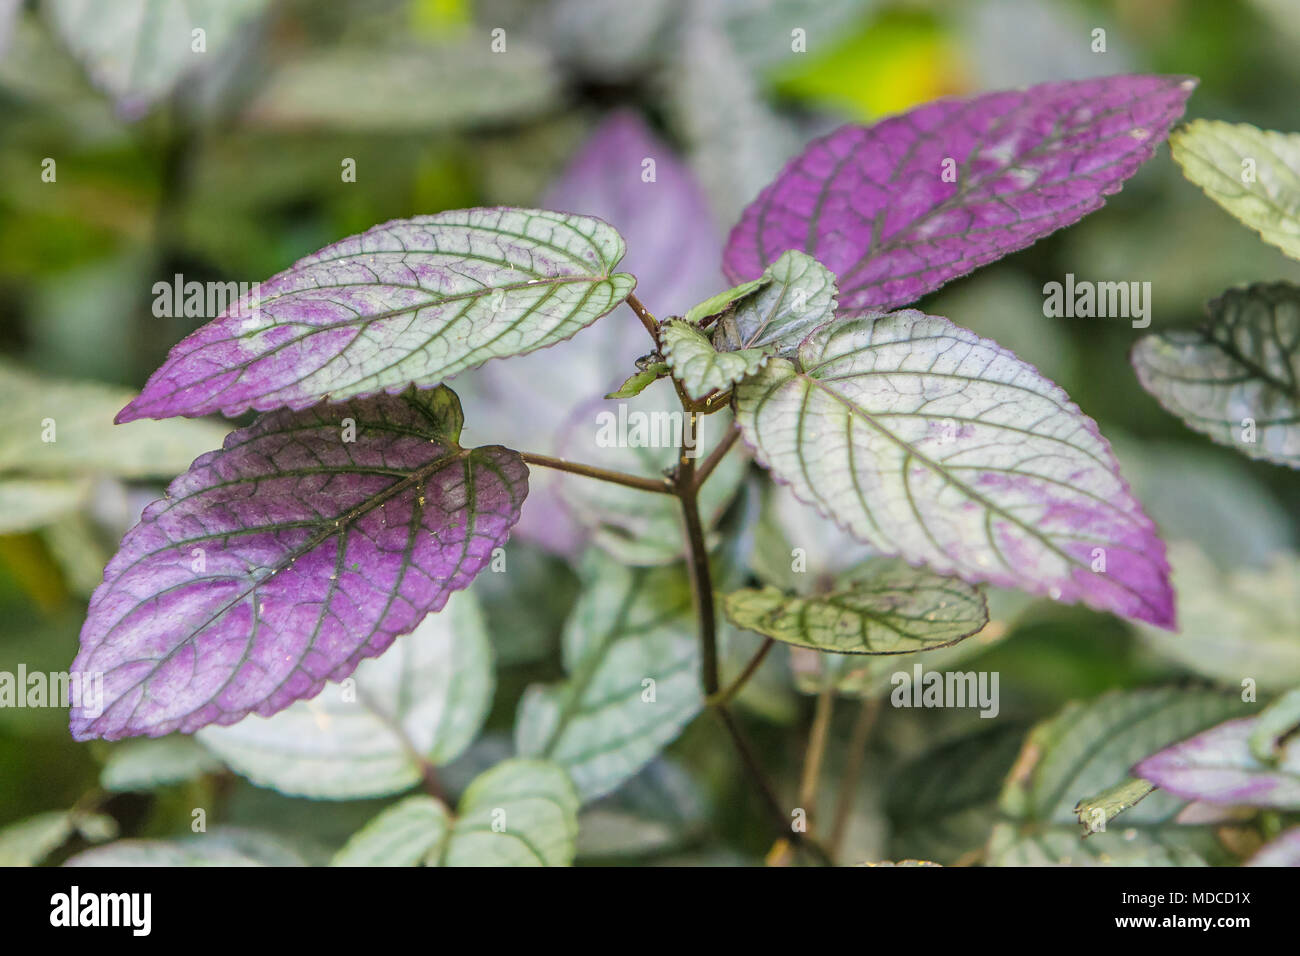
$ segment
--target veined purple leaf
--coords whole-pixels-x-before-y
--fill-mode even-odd
[[[732,282],[756,277],[784,250],[797,249],[816,257],[838,276],[841,310],[850,314],[886,310],[912,301],[952,279],[1028,245],[1096,209],[1151,155],[1180,115],[1196,81],[1188,77],[1131,75],[1037,85],[1024,90],[937,101],[868,127],[846,126],[808,146],[748,207],[730,237],[723,266]]]
[[[545,211],[501,207],[452,211],[384,224],[321,249],[261,285],[255,299],[251,295],[177,345],[141,394],[118,415],[118,421],[220,412],[232,417],[250,409],[304,408],[324,399],[335,401],[385,392],[393,394],[412,384],[427,388],[489,359],[525,353],[565,340],[618,305],[636,285],[633,276],[612,271],[624,254],[624,242],[614,229],[600,220]]]
[[[829,325],[811,335],[799,349],[798,364],[778,357],[735,389],[737,420],[759,459],[800,498],[879,551],[946,574],[1091,606],[1172,628],[1174,609],[1163,542],[1120,476],[1108,443],[1061,389],[1005,349],[943,319],[909,310]]]
[[[1178,796],[1207,803],[1300,809],[1300,742],[1293,741],[1281,749],[1275,762],[1267,765],[1252,753],[1250,741],[1257,722],[1255,718],[1245,718],[1226,722],[1166,748],[1138,763],[1134,770],[1135,774]]]
[[[460,406],[454,394],[444,388],[269,414],[229,436],[223,449],[200,457],[126,536],[91,601],[73,673],[102,677],[102,707],[74,706],[70,722],[76,739],[191,732],[209,724],[231,724],[253,711],[266,717],[352,673],[362,659],[378,655],[471,581],[507,537],[526,494],[527,468],[517,453],[501,447],[460,448]]]

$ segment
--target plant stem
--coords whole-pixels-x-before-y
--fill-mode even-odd
[[[633,294],[629,294],[624,300],[637,316],[651,337],[657,350],[659,346],[658,324],[655,318]]]
[[[519,455],[527,463],[622,485],[646,491],[658,493],[675,494],[674,485],[666,479],[658,479],[639,476],[569,461],[562,459],[534,453],[523,452]]]
[[[674,485],[681,504],[687,539],[687,561],[699,625],[702,685],[707,698],[716,695],[719,689],[719,679],[714,592],[708,553],[698,506],[698,493],[694,459],[683,446],[675,476]],[[698,420],[695,413],[690,413],[690,423],[693,435]]]
[[[725,706],[735,697],[757,670],[776,642],[771,638],[765,638],[763,643],[736,679],[707,702],[712,706]]]
[[[865,750],[881,709],[881,697],[873,696],[864,699],[853,727],[848,745],[847,757],[840,784],[829,841],[829,850],[838,859],[847,830],[848,820],[852,810],[854,794],[865,757]]]
[[[817,797],[817,786],[823,761],[834,704],[834,688],[832,682],[826,681],[817,699],[812,727],[810,733],[799,790],[799,805],[805,809],[811,831]]]
[[[699,489],[737,441],[740,434],[739,429],[733,424],[732,428],[700,465],[695,476],[695,489]]]

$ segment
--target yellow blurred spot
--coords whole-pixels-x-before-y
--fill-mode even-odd
[[[415,32],[426,36],[437,37],[455,29],[467,25],[470,21],[469,0],[415,0],[411,7],[412,26]]]
[[[958,41],[933,19],[913,13],[887,13],[870,21],[866,27],[824,53],[811,52],[790,58],[772,77],[777,93],[817,106],[834,109],[856,120],[873,120],[943,96],[961,94],[970,88],[969,71],[964,67]]]

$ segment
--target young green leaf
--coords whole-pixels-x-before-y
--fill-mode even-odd
[[[251,409],[304,408],[326,398],[334,401],[400,390],[410,383],[426,389],[489,359],[523,354],[565,340],[620,304],[636,285],[633,276],[612,272],[626,250],[621,236],[608,224],[592,218],[528,209],[494,208],[459,210],[391,222],[323,248],[263,284],[220,317],[179,342],[136,399],[119,414],[118,421],[220,412],[232,417]]]
[[[734,309],[720,320],[714,340],[718,348],[731,349],[769,348],[784,354],[793,354],[803,339],[834,316],[837,302],[836,277],[816,259],[796,250],[788,250],[764,271],[764,277],[769,281],[756,293],[740,301]]]
[[[770,358],[770,351],[757,348],[723,352],[717,351],[707,337],[696,327],[683,320],[676,319],[668,322],[659,330],[661,348],[667,365],[688,396],[697,402],[712,392],[726,390],[736,383],[760,370]]]
[[[737,387],[735,403],[743,436],[763,463],[800,498],[875,548],[943,574],[1048,595],[1172,628],[1174,611],[1163,542],[1120,476],[1112,453],[1096,427],[1060,389],[1008,351],[942,319],[910,310],[825,326],[800,345],[797,364],[779,357]]]
[[[1122,812],[1135,806],[1154,791],[1154,785],[1145,780],[1137,778],[1128,778],[1123,781],[1108,788],[1093,796],[1080,801],[1075,808],[1075,812],[1086,833],[1103,831],[1108,823]]]
[[[604,399],[613,400],[631,398],[639,394],[650,385],[668,373],[670,366],[661,362],[653,362],[644,369],[633,374],[618,389],[605,395]]]
[[[1263,130],[1250,125],[1198,119],[1169,135],[1172,157],[1182,166],[1185,176],[1228,212],[1292,258],[1300,258],[1300,134]]]
[[[585,802],[608,793],[643,767],[680,733],[701,708],[698,649],[689,584],[680,564],[650,569],[628,569],[592,553],[585,560],[582,573],[586,587],[564,631],[563,656],[569,679],[554,685],[529,687],[521,701],[515,725],[516,748],[521,755],[550,759],[567,771]]]
[[[1142,386],[1166,408],[1193,429],[1252,458],[1300,468],[1300,288],[1283,282],[1230,290],[1208,304],[1210,320],[1200,331],[1173,331],[1145,336],[1133,348],[1132,361]]]
[[[491,647],[477,600],[469,593],[453,595],[441,613],[428,615],[417,628],[378,659],[361,662],[347,686],[328,686],[313,699],[300,701],[267,719],[251,717],[229,727],[209,727],[197,732],[202,743],[238,773],[255,783],[284,793],[320,799],[355,799],[396,793],[420,782],[424,760],[436,767],[460,756],[478,733],[490,705],[493,688]]]
[[[253,712],[266,716],[320,692],[326,681],[346,678],[363,659],[377,656],[473,580],[508,537],[526,494],[527,468],[517,453],[501,447],[461,448],[459,405],[451,390],[402,394],[270,414],[229,436],[223,449],[202,457],[169,487],[167,497],[150,505],[106,569],[104,581],[92,597],[73,673],[104,676],[102,698],[72,708],[71,725],[76,739],[191,732],[212,723],[230,724]]]
[[[765,273],[763,276],[740,284],[722,292],[718,293],[691,307],[682,318],[689,324],[698,325],[701,321],[724,311],[771,281],[771,276]]]
[[[798,598],[771,587],[734,591],[724,598],[725,612],[734,625],[788,643],[816,650],[852,654],[900,654],[952,645],[980,630],[988,621],[986,604],[978,590],[960,580],[948,578],[889,559],[875,559],[843,577],[830,593]]]

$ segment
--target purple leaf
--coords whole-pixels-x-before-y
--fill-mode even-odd
[[[1258,718],[1244,718],[1226,722],[1166,748],[1140,762],[1134,769],[1135,774],[1181,797],[1213,804],[1242,805],[1300,810],[1300,741],[1293,741],[1282,748],[1274,764],[1265,764],[1251,752],[1250,739]]]
[[[1180,76],[1130,75],[1048,84],[965,99],[940,100],[868,127],[846,126],[808,146],[745,211],[729,240],[723,267],[732,281],[755,278],[784,251],[795,248],[814,256],[839,277],[841,312],[883,311],[910,302],[954,278],[1026,246],[1096,209],[1148,158],[1182,112],[1196,80]]]
[[[735,388],[736,421],[759,461],[802,500],[875,549],[944,574],[1086,604],[1165,627],[1173,627],[1174,609],[1163,542],[1122,478],[1106,440],[1063,390],[1005,349],[939,317],[908,311],[830,323],[813,333],[799,348],[797,364],[778,357]]]
[[[1255,867],[1264,866],[1275,867],[1300,867],[1300,826],[1296,826],[1284,832],[1259,850],[1245,865]]]
[[[232,417],[250,409],[305,408],[323,399],[335,401],[385,392],[393,395],[412,383],[427,388],[492,358],[527,353],[570,337],[618,305],[636,285],[633,276],[612,271],[624,254],[623,240],[606,222],[539,210],[494,208],[460,210],[390,222],[326,247],[264,283],[220,317],[179,342],[137,398],[119,414],[118,421],[220,412]]]
[[[460,448],[460,410],[455,395],[444,388],[269,414],[229,436],[223,449],[200,457],[127,535],[92,599],[73,672],[103,679],[102,714],[86,706],[72,708],[71,729],[77,739],[191,732],[211,723],[230,724],[252,712],[267,716],[320,691],[325,681],[346,678],[364,658],[375,657],[473,579],[509,535],[527,491],[527,469],[518,454],[502,447]]]
[[[701,188],[671,148],[652,133],[636,112],[619,111],[608,117],[579,150],[541,202],[544,207],[599,217],[615,226],[627,241],[628,253],[620,267],[638,276],[638,296],[657,316],[681,312],[725,284],[719,267],[723,245]],[[576,414],[589,415],[589,405],[619,385],[633,369],[635,359],[653,347],[644,330],[631,314],[611,316],[572,340],[507,364],[490,363],[457,382],[466,404],[476,409],[470,427],[474,435],[543,454],[561,454],[559,437]],[[556,552],[577,556],[587,536],[561,503],[555,491],[557,484],[575,479],[540,469],[531,480],[532,503],[515,532]],[[647,182],[646,159],[653,160],[653,181]]]

